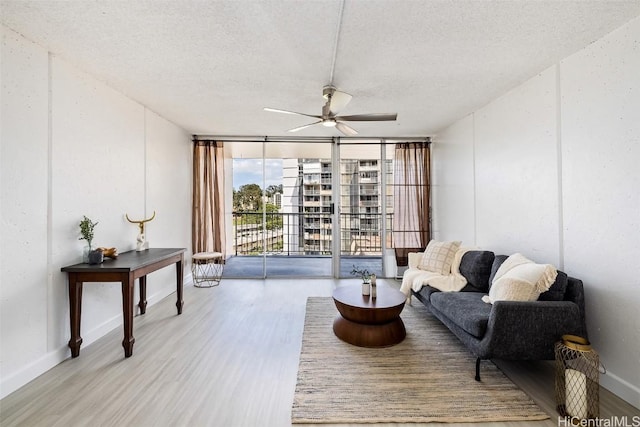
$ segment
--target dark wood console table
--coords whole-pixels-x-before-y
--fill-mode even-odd
[[[183,303],[183,261],[185,248],[152,248],[139,252],[131,251],[120,254],[117,259],[107,259],[101,264],[92,265],[84,263],[64,267],[60,270],[68,274],[71,338],[68,345],[71,349],[72,357],[78,357],[82,340],[80,333],[83,282],[121,282],[124,323],[124,338],[122,343],[125,353],[125,357],[131,357],[135,340],[133,336],[133,304],[135,279],[139,280],[140,297],[139,306],[141,315],[146,312],[146,275],[169,265],[176,264],[177,299],[176,304],[178,315],[182,313]]]

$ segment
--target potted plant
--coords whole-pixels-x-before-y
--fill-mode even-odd
[[[371,273],[366,269],[362,269],[358,267],[355,265],[353,265],[353,268],[350,274],[356,276],[360,276],[364,284],[365,283],[370,283],[371,279]]]
[[[79,240],[87,240],[87,246],[83,254],[83,262],[93,264],[97,264],[103,262],[103,255],[102,251],[98,250],[92,250],[92,243],[94,236],[94,229],[98,222],[94,222],[86,216],[83,217],[79,224],[81,237],[79,237]]]
[[[362,295],[366,296],[370,295],[371,290],[370,289],[372,274],[366,269],[362,269],[353,264],[353,268],[350,274],[356,276],[360,276],[362,280]]]

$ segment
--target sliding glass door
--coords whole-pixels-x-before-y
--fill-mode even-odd
[[[375,139],[343,142],[329,140],[317,142],[233,142],[225,144],[225,152],[232,170],[233,208],[226,221],[232,221],[229,252],[231,256],[225,266],[224,277],[349,277],[354,268],[365,269],[382,277],[390,277],[396,274],[391,240],[393,209],[393,145]]]
[[[332,165],[332,143],[328,142],[235,142],[227,145],[233,169],[233,198],[232,227],[233,243],[232,254],[225,267],[225,277],[333,277],[333,246],[332,227],[333,222],[331,169]]]
[[[270,227],[280,230],[278,247],[265,254],[266,277],[332,277],[332,239],[331,182],[326,175],[332,164],[331,158],[332,146],[330,142],[306,142],[304,143],[269,143],[265,145],[265,160],[269,162],[280,162],[281,166],[278,170],[269,170],[269,176],[275,181],[277,177],[281,190],[279,208],[269,213]]]
[[[386,240],[388,224],[387,217],[389,195],[386,183],[393,181],[389,174],[392,173],[391,160],[386,159],[384,145],[376,140],[340,144],[339,150],[340,184],[340,203],[339,207],[340,235],[340,277],[348,277],[354,269],[365,270],[382,277],[386,275],[383,266],[385,250],[388,245]]]

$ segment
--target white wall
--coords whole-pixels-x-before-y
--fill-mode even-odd
[[[564,196],[564,229],[565,267],[583,277],[588,291],[587,309],[590,336],[610,372],[601,378],[604,384],[629,389],[635,405],[640,406],[640,113],[640,18],[587,49],[562,61],[560,77],[562,126],[562,189]]]
[[[147,224],[146,235],[153,247],[190,247],[191,147],[189,134],[135,102],[2,26],[2,54],[1,169],[2,221],[0,247],[1,278],[0,287],[0,357],[0,398],[8,394],[69,356],[69,312],[66,276],[59,271],[61,267],[81,261],[83,241],[79,241],[79,222],[84,214],[100,224],[96,227],[94,245],[117,247],[120,253],[134,248],[138,228],[124,219],[125,212],[136,219],[157,211],[157,219]],[[84,347],[122,323],[120,287],[110,283],[93,283],[84,286],[81,333]],[[151,274],[148,280],[148,300],[151,304],[175,291],[175,272],[167,269]]]
[[[475,180],[474,157],[473,135],[473,116],[468,116],[443,131],[438,137],[434,138],[432,162],[432,198],[435,204],[432,214],[433,229],[432,233],[434,240],[442,239],[447,235],[452,236],[466,244],[472,244],[476,241],[475,232]]]
[[[1,397],[5,394],[5,378],[20,370],[22,361],[35,361],[47,353],[48,275],[48,171],[48,58],[47,54],[14,33],[3,31],[0,52],[1,67],[0,154],[1,223],[0,230],[0,359]]]
[[[585,285],[589,339],[609,371],[600,377],[603,385],[634,405],[640,407],[640,217],[640,54],[637,43],[640,38],[640,17],[536,76],[488,105],[439,133],[433,145],[434,171],[434,226],[440,239],[457,239],[505,254],[521,252],[537,261],[553,263],[570,275],[582,279]],[[460,206],[476,213],[472,215],[457,212]],[[467,175],[473,170],[473,179]]]

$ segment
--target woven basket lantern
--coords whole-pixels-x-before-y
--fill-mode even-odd
[[[599,417],[599,356],[591,347],[588,341],[581,337],[570,335],[563,335],[562,341],[555,343],[556,374],[555,381],[555,393],[557,408],[560,415],[580,419],[595,419]]]

